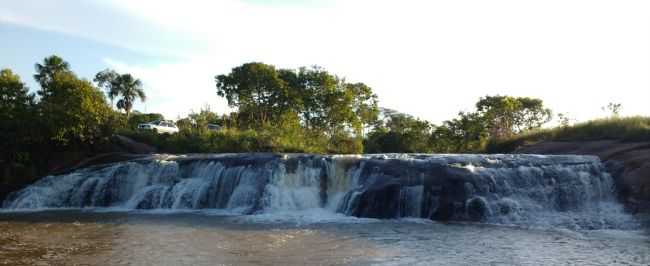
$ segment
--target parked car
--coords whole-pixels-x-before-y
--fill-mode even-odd
[[[215,124],[207,124],[207,129],[211,131],[215,131],[216,132],[221,130],[223,128],[219,125]]]
[[[171,121],[159,120],[160,121],[155,121],[138,125],[138,129],[143,130],[151,130],[157,133],[161,133],[174,134],[179,132],[179,130],[175,123]]]

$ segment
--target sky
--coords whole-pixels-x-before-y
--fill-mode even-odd
[[[90,79],[99,71],[109,67],[121,73],[130,73],[143,80],[148,102],[135,105],[138,111],[161,113],[174,120],[206,106],[219,113],[229,111],[225,101],[216,95],[214,77],[246,62],[263,62],[283,69],[317,65],[352,82],[362,82],[371,86],[379,98],[380,106],[398,110],[437,123],[452,118],[460,111],[471,111],[475,102],[482,96],[498,94],[541,98],[555,113],[566,113],[575,121],[583,121],[608,115],[601,108],[611,102],[622,103],[622,115],[650,115],[650,1],[616,0],[477,1],[292,0],[222,0],[218,1],[114,0],[0,0],[0,68],[11,68],[20,75],[33,91],[38,88],[32,78],[35,63],[52,54],[62,56],[80,76]]]

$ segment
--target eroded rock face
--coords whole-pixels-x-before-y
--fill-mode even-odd
[[[264,154],[183,155],[181,156],[156,156],[83,169],[64,175],[46,177],[30,187],[12,194],[3,204],[5,208],[45,208],[116,207],[130,209],[221,209],[243,214],[252,214],[320,209],[352,216],[385,219],[413,217],[445,221],[475,221],[499,223],[527,223],[538,221],[551,224],[569,223],[573,226],[616,227],[618,210],[612,211],[611,207],[616,205],[613,179],[595,156],[491,155],[413,155],[397,154],[354,156],[340,156]]]

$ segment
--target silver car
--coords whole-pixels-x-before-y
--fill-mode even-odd
[[[159,120],[155,121],[138,125],[138,129],[143,130],[151,130],[157,133],[161,133],[174,134],[179,132],[179,130],[173,121]]]

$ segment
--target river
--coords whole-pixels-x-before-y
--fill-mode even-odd
[[[292,221],[280,221],[267,216],[226,216],[197,212],[173,213],[63,210],[19,213],[0,214],[0,264],[9,265],[648,265],[650,261],[650,237],[642,230],[582,230],[550,229],[468,223],[442,223],[419,219],[386,220],[339,217],[329,217],[328,222],[314,222],[310,220],[301,220],[298,213]]]
[[[628,214],[617,201],[614,181],[597,158],[588,156],[491,155],[394,155],[341,156],[236,154],[221,155],[162,156],[88,168],[57,176],[51,176],[9,196],[0,211],[0,264],[11,265],[646,265],[650,264],[650,240],[642,219]]]

